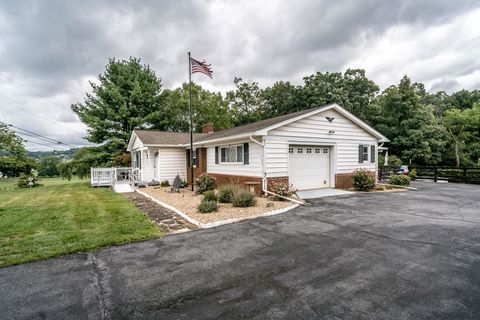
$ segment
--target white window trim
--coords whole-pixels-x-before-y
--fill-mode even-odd
[[[219,164],[226,165],[235,165],[244,164],[244,162],[245,161],[237,162],[226,162],[222,161],[222,149],[227,148],[235,148],[237,152],[238,149],[236,148],[241,147],[242,149],[242,159],[244,160],[243,157],[244,156],[243,153],[244,151],[243,146],[244,148],[243,144],[236,144],[234,145],[229,145],[219,146]],[[238,158],[238,153],[237,155],[237,160]]]
[[[370,145],[363,145],[362,156],[363,162],[370,162],[371,157],[370,156]],[[365,154],[366,154],[367,155],[367,159],[365,159]],[[365,147],[366,149],[367,147],[367,152],[365,153]]]

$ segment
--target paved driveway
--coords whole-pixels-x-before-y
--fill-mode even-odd
[[[0,318],[5,319],[262,319],[353,319],[475,319],[480,317],[480,187],[464,185],[422,184],[419,192],[362,194],[312,200],[312,205],[276,216],[168,237],[164,239],[105,249],[91,254],[79,254],[41,262],[0,269]]]

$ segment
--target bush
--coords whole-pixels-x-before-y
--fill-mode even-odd
[[[41,186],[42,185],[38,183],[38,178],[36,174],[32,172],[31,174],[20,174],[20,177],[17,183],[17,186],[20,188],[32,188]]]
[[[256,200],[254,195],[248,191],[244,190],[242,190],[234,193],[232,203],[234,207],[250,207],[255,205],[256,204]]]
[[[358,191],[370,191],[374,189],[376,184],[376,175],[374,171],[372,171],[365,169],[359,169],[354,172],[353,179],[353,185],[355,190]]]
[[[232,203],[233,199],[234,192],[239,188],[232,185],[225,185],[219,188],[219,190],[218,199],[220,203]]]
[[[416,169],[411,169],[413,170],[409,171],[408,177],[409,176],[411,181],[412,181],[416,180],[417,176],[417,172]]]
[[[276,194],[280,195],[284,197],[289,197],[294,194],[297,190],[295,189],[293,185],[289,185],[287,182],[283,181],[277,181],[279,182],[274,182],[269,185],[271,191]],[[275,200],[279,200],[281,201],[286,199],[284,199],[279,197],[275,197]]]
[[[407,186],[410,185],[410,177],[405,175],[394,175],[389,178],[389,183],[393,185],[403,186]]]
[[[209,190],[214,190],[216,186],[216,179],[213,177],[205,173],[203,173],[197,178],[195,182],[197,189],[197,193],[202,193]]]
[[[169,181],[167,180],[163,180],[165,181],[161,181],[160,186],[163,187],[169,187],[170,185]]]
[[[201,201],[215,201],[215,203],[218,199],[218,198],[214,191],[210,190],[212,191],[207,191],[203,193],[203,200]]]
[[[188,182],[186,180],[182,180],[180,186],[180,188],[184,188],[188,186]]]
[[[216,201],[206,200],[204,198],[197,208],[197,210],[201,213],[208,213],[212,212],[217,211],[218,208],[217,203]]]

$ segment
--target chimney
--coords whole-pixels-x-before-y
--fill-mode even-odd
[[[213,123],[207,123],[202,126],[202,133],[209,133],[209,134],[214,132],[214,130]]]

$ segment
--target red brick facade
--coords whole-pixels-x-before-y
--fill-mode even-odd
[[[255,194],[259,196],[262,194],[262,177],[243,176],[231,175],[212,173],[207,173],[211,176],[215,177],[218,185],[232,184],[241,185],[254,188]]]
[[[198,152],[198,164],[194,169],[194,175],[195,179],[201,174],[207,171],[207,149],[205,148],[197,148]],[[188,149],[186,153],[187,161],[187,182],[190,184],[192,180],[191,177],[191,168],[188,164],[190,163],[189,155],[189,151]]]

